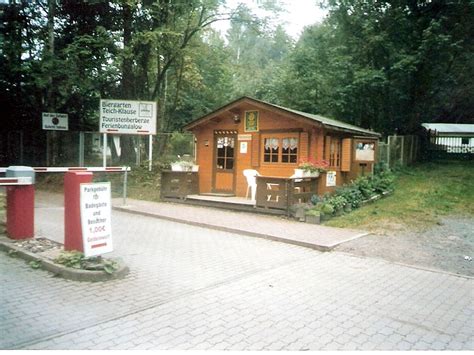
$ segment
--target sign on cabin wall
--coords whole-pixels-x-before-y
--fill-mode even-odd
[[[240,142],[240,153],[242,154],[246,154],[248,150],[248,142]]]
[[[247,132],[257,132],[259,129],[259,112],[257,111],[246,111],[245,114],[244,127],[244,131]]]
[[[336,186],[336,171],[328,171],[326,174],[326,185],[327,187]]]
[[[250,134],[238,134],[238,140],[241,141],[251,141],[252,139],[252,135]]]
[[[373,162],[375,158],[375,144],[372,142],[359,142],[356,145],[355,161],[368,161]]]

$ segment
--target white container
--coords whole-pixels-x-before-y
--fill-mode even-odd
[[[174,171],[183,171],[183,166],[181,164],[177,163],[172,163],[171,166],[171,170]]]

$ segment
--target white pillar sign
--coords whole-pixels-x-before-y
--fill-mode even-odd
[[[113,251],[111,228],[111,186],[109,182],[107,183],[90,183],[80,185],[80,195],[81,217],[82,232],[84,253],[86,257],[99,255]]]

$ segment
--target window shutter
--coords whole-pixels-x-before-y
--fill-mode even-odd
[[[302,132],[300,135],[300,160],[305,160],[305,162],[308,158],[308,150],[309,140],[308,133],[306,132]]]
[[[259,150],[260,152],[260,134],[256,133],[254,133],[253,135],[252,133],[251,150],[252,148],[251,157],[251,163],[252,167],[259,167],[260,157]]]
[[[324,159],[329,162],[330,158],[331,139],[331,137],[329,136],[325,136],[325,144]]]
[[[352,139],[348,138],[342,140],[342,152],[341,167],[341,171],[345,172],[349,172],[351,170],[352,156]]]

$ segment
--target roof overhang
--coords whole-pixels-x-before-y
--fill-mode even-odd
[[[293,110],[245,96],[231,102],[226,105],[187,124],[183,128],[191,131],[206,122],[210,121],[217,116],[227,113],[230,115],[238,113],[237,112],[236,106],[245,103],[250,104],[258,108],[263,109],[276,111],[284,116],[294,119],[298,119],[304,122],[331,130],[346,133],[361,135],[367,137],[380,138],[381,134],[376,132],[367,130],[331,119],[320,116],[313,115],[298,111]]]

